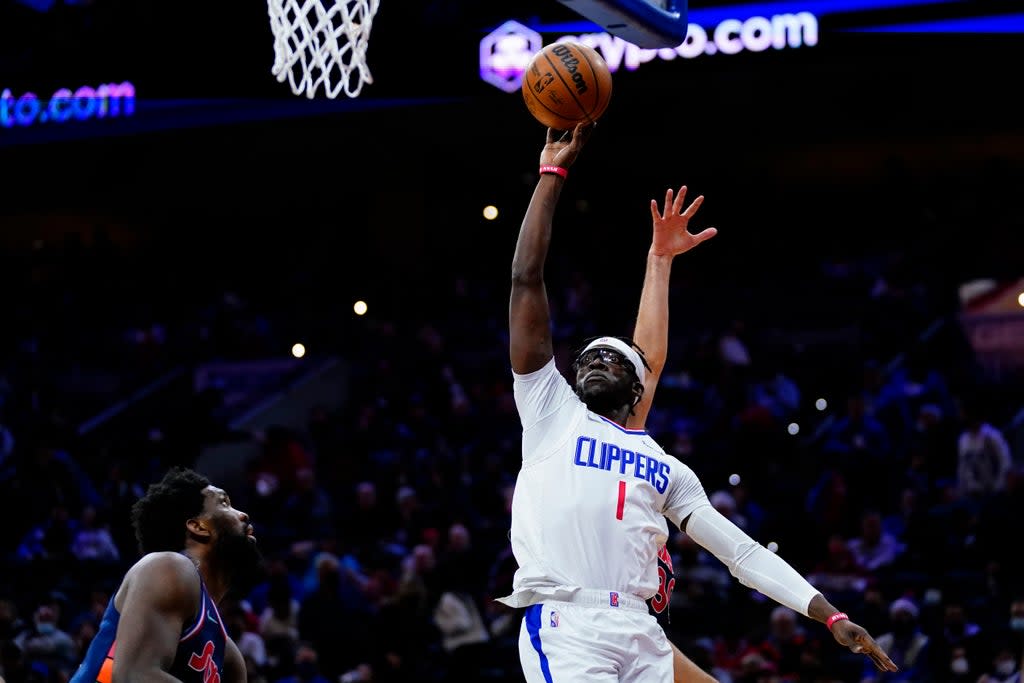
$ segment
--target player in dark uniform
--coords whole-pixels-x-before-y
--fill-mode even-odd
[[[713,227],[691,235],[687,224],[702,204],[703,197],[698,197],[684,211],[685,185],[675,195],[671,189],[667,191],[663,209],[659,209],[657,201],[652,199],[653,237],[648,259],[634,334],[635,343],[648,352],[643,359],[648,368],[641,397],[627,423],[627,428],[638,429],[644,428],[667,355],[669,310],[668,305],[671,265],[674,258],[715,235],[717,231]],[[812,615],[827,626],[837,641],[854,652],[867,655],[880,671],[896,671],[896,666],[864,629],[850,622],[846,614],[836,611],[819,592],[801,612],[807,616]],[[672,564],[667,548],[663,546],[658,555],[659,590],[648,602],[649,610],[665,628],[674,580]],[[672,644],[674,683],[715,683],[714,679]],[[804,582],[797,575],[786,579],[793,584]],[[737,576],[733,566],[730,571]]]
[[[665,631],[670,622],[669,615],[670,602],[675,583],[674,571],[671,557],[666,546],[660,549],[657,560],[660,584],[658,592],[647,600],[649,613],[657,619]],[[674,683],[717,683],[717,679],[706,672],[695,662],[687,657],[675,644],[669,641],[673,652],[673,675]]]
[[[147,492],[133,507],[132,519],[142,556],[128,571],[106,608],[97,634],[70,683],[112,683],[146,681],[197,683],[240,683],[246,680],[245,662],[237,646],[227,634],[216,604],[233,588],[255,579],[263,564],[247,514],[233,508],[227,494],[198,473],[185,468],[174,468],[158,483],[150,486]]]

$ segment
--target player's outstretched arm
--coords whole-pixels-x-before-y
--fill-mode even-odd
[[[838,643],[849,648],[852,652],[861,653],[869,657],[879,671],[895,672],[899,669],[895,664],[865,629],[852,621],[842,612],[828,602],[822,594],[818,593],[812,600],[808,609],[808,616],[828,626],[833,636]]]
[[[628,428],[643,429],[652,404],[654,394],[667,358],[668,314],[669,287],[672,261],[678,255],[715,235],[718,231],[711,227],[694,236],[687,231],[689,221],[703,202],[702,195],[682,211],[686,190],[684,185],[675,196],[672,189],[667,189],[664,210],[659,210],[656,199],[651,201],[651,208],[653,229],[633,340],[644,352],[649,365],[641,402],[635,408],[627,423]],[[716,679],[703,670],[670,641],[673,653],[673,683],[717,683]]]
[[[688,224],[703,202],[703,196],[699,196],[683,210],[687,188],[683,185],[675,195],[671,188],[667,190],[663,209],[659,209],[657,200],[650,200],[653,230],[633,338],[637,345],[643,350],[650,369],[646,374],[644,392],[627,425],[631,428],[643,428],[667,357],[669,308],[669,286],[673,259],[717,234],[716,228],[708,228],[693,235],[688,230]]]
[[[897,667],[865,629],[851,621],[828,601],[788,563],[755,541],[709,504],[696,509],[683,523],[682,528],[697,543],[716,556],[743,585],[754,589],[777,602],[828,626],[837,642],[855,652],[868,656],[880,671],[898,671]]]
[[[512,265],[512,281],[509,317],[510,341],[510,358],[513,371],[519,374],[526,374],[542,368],[553,356],[549,307],[543,273],[550,242],[553,216],[565,179],[556,172],[541,174],[521,226]],[[541,166],[569,170],[593,129],[593,124],[579,124],[573,131],[562,134],[552,129],[548,129],[546,143],[539,158]]]
[[[116,635],[116,648],[111,679],[113,683],[168,683],[177,680],[167,673],[172,665],[184,625],[195,616],[200,597],[200,584],[197,571],[188,558],[179,553],[153,553],[142,559],[128,573],[121,589],[124,593],[119,606],[120,617]]]
[[[695,663],[683,654],[676,645],[670,642],[673,653],[673,679],[674,683],[719,683],[716,679],[702,669]]]

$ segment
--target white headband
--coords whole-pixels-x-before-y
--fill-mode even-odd
[[[635,369],[637,377],[642,385],[645,381],[645,367],[642,359],[638,352],[628,344],[617,338],[613,337],[600,337],[587,345],[581,355],[596,347],[610,347],[618,351],[632,363]]]

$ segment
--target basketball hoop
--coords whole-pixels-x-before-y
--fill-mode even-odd
[[[350,98],[357,97],[363,85],[373,81],[365,57],[372,25],[380,0],[268,0],[268,9],[274,40],[275,59],[272,72],[280,82],[288,81],[293,92],[297,95],[304,94],[312,100],[321,84],[327,97],[333,99],[343,92]]]

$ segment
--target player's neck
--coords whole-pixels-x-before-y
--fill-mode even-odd
[[[185,553],[193,562],[199,571],[208,593],[215,603],[219,603],[226,594],[230,587],[226,572],[220,568],[211,553],[195,548],[185,549]]]
[[[629,416],[629,407],[611,411],[605,411],[598,414],[610,421],[611,421],[624,428],[626,427]]]

